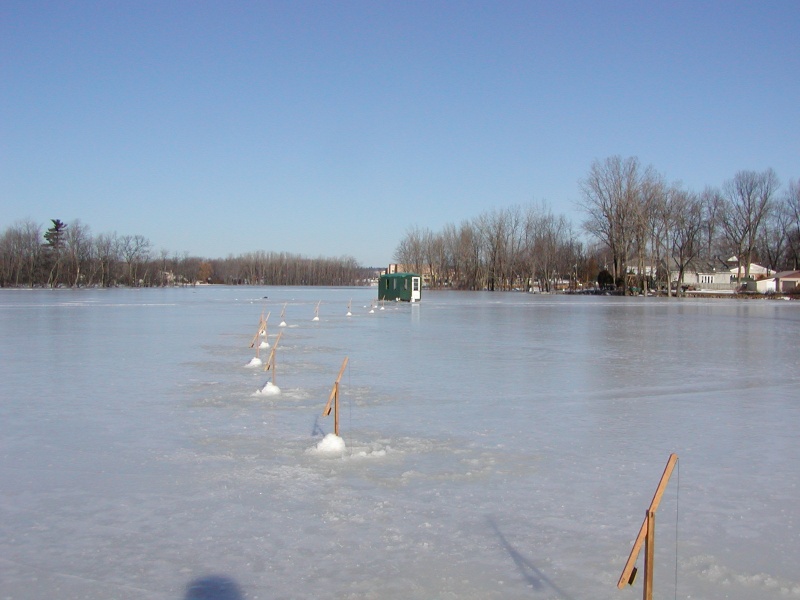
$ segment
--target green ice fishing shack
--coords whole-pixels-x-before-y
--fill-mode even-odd
[[[399,300],[411,302],[417,302],[421,300],[421,289],[422,279],[420,275],[413,273],[400,272],[384,274],[380,276],[378,298],[380,300]]]

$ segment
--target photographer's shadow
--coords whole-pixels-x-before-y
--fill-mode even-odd
[[[229,577],[221,576],[208,576],[191,581],[187,586],[185,595],[183,600],[244,600],[244,596],[240,588],[236,582]]]
[[[514,563],[520,574],[532,589],[538,592],[550,589],[560,600],[574,600],[571,596],[543,573],[532,561],[521,554],[507,539],[501,531],[493,518],[487,515],[486,519],[490,527],[494,532],[503,548],[507,553]]]

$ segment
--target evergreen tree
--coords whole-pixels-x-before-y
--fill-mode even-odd
[[[48,281],[49,287],[54,287],[58,284],[63,250],[65,244],[64,240],[66,232],[67,224],[58,219],[51,219],[52,225],[44,234],[44,237],[47,242],[44,247],[46,256],[51,265]]]

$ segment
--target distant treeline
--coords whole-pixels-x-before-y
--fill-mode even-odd
[[[636,158],[612,157],[593,163],[587,176],[580,183],[581,200],[577,204],[587,217],[579,226],[585,235],[579,236],[574,225],[563,215],[554,215],[544,203],[495,209],[458,224],[448,224],[438,231],[416,226],[409,229],[396,248],[394,258],[403,268],[425,274],[430,286],[477,290],[540,289],[592,286],[606,281],[628,288],[672,290],[670,282],[683,281],[683,274],[693,269],[700,273],[729,268],[729,259],[735,256],[740,267],[739,279],[748,278],[751,263],[757,263],[774,271],[800,269],[800,185],[792,181],[781,191],[778,177],[770,168],[762,172],[740,171],[719,189],[708,187],[698,194],[676,183],[670,184],[653,167],[643,167]]]
[[[154,252],[148,239],[140,235],[120,235],[116,233],[92,235],[88,226],[77,220],[69,224],[53,218],[48,229],[28,219],[7,227],[0,237],[0,287],[109,287],[120,286],[143,287],[190,285],[201,283],[268,285],[319,285],[346,286],[367,284],[374,270],[360,266],[353,257],[323,258],[310,258],[287,253],[257,251],[221,259],[209,259],[172,253],[166,250]]]

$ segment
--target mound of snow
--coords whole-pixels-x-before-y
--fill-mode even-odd
[[[253,357],[250,362],[245,366],[250,367],[258,367],[263,365],[263,363],[261,359],[257,357]]]
[[[317,444],[316,449],[317,452],[329,454],[340,454],[344,452],[346,448],[346,444],[342,438],[333,433],[329,433]]]
[[[257,395],[278,395],[281,391],[279,387],[275,385],[271,382],[267,382],[261,389],[257,391]]]

